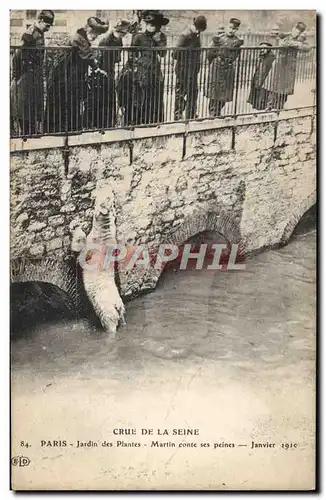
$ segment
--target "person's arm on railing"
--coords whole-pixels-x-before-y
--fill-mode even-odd
[[[310,50],[310,47],[306,39],[306,36],[304,34],[299,37],[299,47],[298,47],[300,51],[307,52]]]
[[[87,63],[92,69],[95,73],[99,72],[106,75],[106,72],[100,68],[98,59],[95,56],[93,48],[88,44],[87,40],[85,40],[81,37],[72,39],[72,47],[76,49],[79,57],[87,62]]]
[[[232,49],[231,56],[232,62],[236,60],[240,55],[241,52],[240,47],[244,44],[244,40],[238,39],[235,44],[234,49],[233,51]]]
[[[306,39],[305,35],[299,35],[301,36],[297,39],[292,39],[289,37],[284,36],[280,43],[280,47],[287,48],[296,48],[301,51],[305,52],[309,52],[310,48],[306,40]]]

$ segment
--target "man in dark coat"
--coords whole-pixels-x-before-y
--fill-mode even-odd
[[[224,106],[228,102],[233,100],[233,96],[235,84],[236,66],[236,62],[240,54],[240,48],[244,41],[235,36],[240,26],[240,20],[235,18],[231,18],[228,26],[224,34],[213,36],[210,48],[207,52],[207,58],[210,64],[209,69],[209,74],[205,92],[205,96],[209,98],[209,113],[211,117],[219,117]]]
[[[271,50],[272,44],[268,42],[260,42],[261,49],[259,52],[255,71],[251,83],[251,88],[250,93],[248,99],[248,103],[252,104],[253,108],[257,110],[266,110],[268,101],[269,93],[262,87],[264,82],[272,67],[275,57],[273,51]]]
[[[93,75],[91,89],[89,93],[90,95],[88,100],[89,108],[89,121],[91,121],[93,127],[100,129],[111,128],[115,126],[117,118],[116,109],[116,95],[115,74],[116,64],[121,63],[121,53],[123,45],[123,38],[128,32],[130,24],[127,20],[119,20],[116,25],[100,39],[98,45],[99,49],[98,54],[98,60],[102,70],[106,71],[106,75],[102,74],[97,74]]]
[[[41,124],[43,119],[44,109],[44,85],[43,81],[44,67],[44,33],[48,31],[53,24],[54,20],[54,13],[49,10],[42,10],[39,15],[37,21],[27,29],[27,30],[22,36],[22,43],[21,48],[16,51],[12,61],[13,79],[11,85],[11,116],[13,125],[19,125],[20,130],[13,130],[14,133],[20,133],[23,135],[33,135],[41,132]]]
[[[90,70],[95,74],[99,73],[106,77],[106,72],[100,68],[100,64],[96,56],[96,51],[92,48],[91,43],[101,34],[105,33],[108,29],[108,25],[96,17],[92,17],[87,20],[86,26],[78,30],[69,42],[71,49],[70,51],[65,50],[61,59],[53,70],[49,78],[46,123],[49,132],[60,132],[81,130],[84,128],[91,128],[92,124],[87,113],[85,120],[84,105],[87,110],[87,94],[91,87],[91,79],[89,75]]]
[[[306,29],[306,25],[302,22],[298,22],[289,34],[279,33],[279,48],[276,52],[276,57],[271,71],[265,81],[263,87],[269,94],[269,105],[270,109],[283,109],[289,95],[294,94],[294,89],[296,76],[297,58],[299,51],[309,51],[309,47],[304,33]]]
[[[177,47],[173,53],[173,57],[176,61],[175,69],[176,77],[175,100],[174,116],[175,120],[180,120],[186,108],[186,119],[192,119],[196,117],[197,100],[198,92],[198,74],[200,70],[201,60],[201,45],[200,34],[207,29],[207,22],[205,16],[198,16],[193,20],[193,24],[181,34],[177,42]]]
[[[118,88],[118,95],[119,105],[124,109],[124,125],[162,123],[164,120],[164,78],[161,69],[161,58],[165,57],[166,53],[166,36],[161,30],[162,26],[167,25],[170,20],[162,15],[159,11],[152,11],[148,10],[143,12],[144,32],[136,33],[133,37],[130,50],[130,57],[119,79]],[[160,50],[150,50],[156,48]]]

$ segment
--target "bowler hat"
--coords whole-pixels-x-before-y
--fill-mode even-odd
[[[164,26],[168,24],[169,23],[169,19],[165,17],[164,16],[162,12],[154,10],[146,10],[142,12],[142,17],[145,22],[156,26]]]
[[[54,12],[51,10],[43,10],[39,13],[38,18],[38,19],[43,21],[46,23],[51,25],[51,27],[54,23]]]
[[[126,20],[120,20],[115,24],[114,28],[117,32],[126,33],[127,33],[129,28],[131,24],[131,23]]]
[[[265,41],[264,41],[259,44],[260,46],[265,45],[269,47],[273,47],[272,43]]]
[[[200,15],[195,18],[194,17],[193,23],[194,21],[194,26],[200,31],[205,31],[207,28],[207,21],[205,16]]]
[[[296,28],[300,31],[302,32],[306,30],[306,26],[305,23],[301,22],[299,22],[296,24]]]
[[[87,19],[87,26],[89,26],[95,33],[100,34],[107,32],[109,27],[106,23],[97,17],[91,17]]]
[[[231,18],[229,22],[231,24],[235,27],[238,28],[240,26],[241,22],[239,19],[235,18]]]

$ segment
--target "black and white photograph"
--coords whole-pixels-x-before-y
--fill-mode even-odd
[[[25,491],[316,491],[316,384],[317,138],[317,13],[313,10],[10,10],[10,262],[11,490]]]

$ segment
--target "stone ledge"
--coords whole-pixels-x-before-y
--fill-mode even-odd
[[[208,119],[186,122],[180,122],[164,124],[154,127],[138,127],[134,129],[120,129],[110,130],[103,132],[86,132],[76,135],[69,135],[69,139],[68,146],[71,147],[113,143],[131,141],[141,139],[188,134],[203,131],[216,130],[225,128],[238,127],[279,121],[304,117],[309,117],[315,114],[315,108],[311,105],[310,107],[292,110],[285,110],[281,112],[279,116],[276,112],[265,113],[261,113],[254,115],[242,115],[235,118],[229,117],[222,119]],[[38,138],[30,138],[25,141],[21,138],[10,139],[10,153],[65,147],[65,136],[43,136]]]

